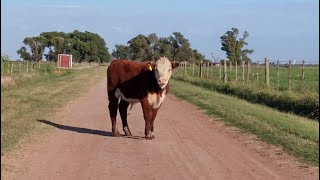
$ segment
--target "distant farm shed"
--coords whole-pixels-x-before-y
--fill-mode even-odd
[[[58,54],[58,58],[57,63],[58,68],[72,68],[72,55],[68,54]]]

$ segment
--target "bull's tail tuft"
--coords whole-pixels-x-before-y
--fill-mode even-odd
[[[130,103],[130,112],[132,108],[134,104],[135,103]]]

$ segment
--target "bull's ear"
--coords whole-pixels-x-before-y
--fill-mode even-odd
[[[172,68],[173,69],[177,68],[178,66],[179,68],[179,63],[177,62],[171,62]]]
[[[156,64],[155,63],[154,61],[149,61],[148,63],[147,61],[148,69],[148,70],[153,71],[151,70],[155,69]]]

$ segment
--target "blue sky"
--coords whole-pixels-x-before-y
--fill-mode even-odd
[[[54,31],[71,32],[76,29],[83,31],[88,31],[97,33],[104,38],[111,54],[115,44],[126,44],[128,40],[139,34],[146,34],[155,33],[161,37],[167,37],[174,32],[181,32],[189,40],[192,48],[196,49],[210,59],[212,54],[221,58],[225,58],[225,52],[221,51],[220,36],[233,27],[238,28],[241,34],[247,30],[250,35],[247,40],[249,49],[256,50],[250,57],[255,61],[262,61],[264,57],[274,60],[294,60],[319,61],[319,0],[270,0],[266,1],[250,0],[172,0],[151,1],[147,0],[107,0],[103,1],[93,0],[57,0],[53,1],[47,0],[2,0],[1,5],[1,52],[7,54],[13,59],[18,59],[19,55],[15,52],[23,45],[22,40],[28,36],[38,36],[41,32]]]

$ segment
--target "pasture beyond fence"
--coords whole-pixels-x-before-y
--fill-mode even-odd
[[[319,62],[291,61],[273,61],[266,58],[264,60],[253,63],[252,62],[239,64],[221,63],[217,64],[201,63],[180,63],[180,67],[175,73],[186,76],[196,76],[202,78],[211,79],[231,84],[239,85],[252,86],[256,88],[260,88],[271,89],[279,91],[285,91],[285,90],[298,92],[302,92],[306,91],[319,93]]]
[[[48,71],[48,69],[50,69],[54,70],[59,69],[56,62],[42,61],[38,62],[32,61],[8,61],[6,62],[1,62],[1,75],[12,75],[22,73],[32,73]],[[73,69],[84,67],[89,67],[98,65],[98,63],[93,63],[83,62],[81,63],[73,63],[72,68]]]

